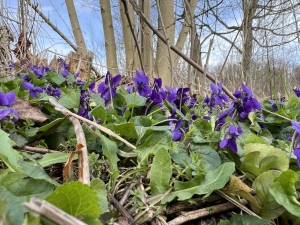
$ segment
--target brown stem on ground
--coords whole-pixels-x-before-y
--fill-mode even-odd
[[[215,214],[226,211],[236,208],[237,207],[233,204],[229,202],[228,203],[224,203],[219,205],[214,206],[210,206],[210,207],[192,211],[188,212],[181,212],[181,215],[176,218],[172,220],[167,223],[169,225],[177,225],[200,218]]]
[[[108,198],[108,199],[110,203],[111,204],[126,218],[128,223],[131,225],[137,225],[133,218],[132,217],[124,208],[110,193],[107,194]]]
[[[16,149],[22,151],[26,151],[38,153],[43,153],[41,154],[48,153],[59,153],[60,151],[53,150],[41,148],[34,147],[28,146],[24,146],[22,147],[13,147]]]

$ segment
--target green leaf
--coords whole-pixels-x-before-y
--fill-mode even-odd
[[[14,141],[16,146],[21,147],[25,145],[25,144],[29,142],[21,135],[16,133],[13,133],[9,135],[10,139]]]
[[[219,155],[210,145],[200,144],[195,144],[191,143],[190,148],[191,146],[191,151],[197,152],[208,165],[210,170],[215,170],[221,164],[221,160]]]
[[[5,199],[0,199],[0,224],[10,225],[12,224],[10,220],[9,216],[7,212],[7,200]]]
[[[57,118],[56,120],[52,121],[49,123],[43,126],[38,129],[38,132],[45,132],[51,128],[53,127],[57,127],[57,125],[60,125],[63,120],[64,122],[65,118]]]
[[[169,184],[172,173],[171,160],[171,158],[168,152],[165,148],[160,148],[156,153],[153,159],[153,162],[150,171],[150,181],[151,193],[155,195],[156,194],[162,194],[166,192],[169,188],[170,186]]]
[[[96,120],[100,118],[101,120],[101,124],[105,124],[106,122],[107,112],[103,106],[100,105],[98,106],[91,111],[91,115],[95,117]]]
[[[114,129],[115,133],[120,134],[118,135],[123,136],[129,139],[137,139],[138,137],[137,131],[136,131],[134,123],[128,122],[129,123],[119,124],[114,124]]]
[[[226,224],[235,225],[269,225],[269,221],[255,217],[256,216],[246,215],[242,215],[237,214],[233,215],[229,223]]]
[[[133,93],[131,94],[123,95],[125,99],[128,110],[129,109],[133,107],[135,107],[144,106],[146,102],[146,98],[137,94],[138,93]]]
[[[257,144],[248,144],[244,146],[244,154],[245,152],[243,164],[241,165],[240,169],[244,171],[254,175],[257,176],[263,172],[272,169],[272,170],[276,169],[282,171],[288,170],[289,166],[289,159],[286,153],[280,149],[270,146],[264,144],[260,144],[256,143]]]
[[[119,160],[118,155],[117,157],[118,148],[115,142],[114,142],[107,138],[103,135],[100,135],[102,142],[102,148],[104,156],[107,158],[112,171],[117,171],[118,169],[117,163]]]
[[[276,218],[282,214],[285,210],[284,207],[280,206],[276,201],[272,194],[270,192],[270,188],[273,183],[273,180],[280,175],[280,171],[273,170],[269,170],[259,175],[254,181],[252,186],[256,192],[261,209],[254,207],[253,210],[260,216],[265,219],[271,220]]]
[[[41,166],[34,161],[31,161],[31,163],[28,161],[24,161],[24,159],[20,159],[18,162],[22,169],[22,171],[30,177],[37,179],[41,179],[46,181],[58,187],[59,183],[54,180],[51,178],[49,176]]]
[[[273,183],[270,188],[270,192],[273,196],[278,204],[282,205],[285,209],[295,216],[300,217],[300,204],[298,200],[298,196],[297,192],[295,188],[295,183],[298,181],[299,177],[297,173],[293,171],[289,170],[283,172],[277,177],[273,180]]]
[[[44,154],[42,158],[37,160],[36,160],[42,167],[46,167],[57,163],[65,163],[68,159],[70,155],[70,153],[65,153],[61,152],[63,153],[48,153]],[[78,155],[76,154],[73,159],[76,160],[78,157]]]
[[[24,202],[26,202],[26,197],[17,197],[15,196],[6,189],[5,187],[1,186],[0,187],[0,199],[5,199],[7,203],[7,207],[6,209],[12,224],[17,225],[22,224],[22,223],[24,216],[24,215],[28,210],[24,209],[26,208],[22,206],[23,201]]]
[[[96,178],[91,181],[90,185],[97,193],[98,199],[98,203],[100,208],[103,214],[108,208],[107,193],[106,186],[104,182],[98,178]]]
[[[93,188],[87,185],[80,182],[73,181],[66,183],[59,187],[46,198],[47,201],[54,205],[73,216],[78,217],[76,216],[81,216],[93,218],[98,218],[101,212],[98,202],[98,198],[97,193]]]
[[[1,145],[0,152],[0,157],[6,165],[7,166],[14,172],[21,172],[21,169],[19,165],[18,166],[18,161],[23,158],[23,154],[13,149],[13,147],[15,143],[10,139],[8,134],[2,130],[0,130],[0,141]]]
[[[49,81],[59,86],[60,85],[64,82],[65,82],[66,79],[60,74],[57,74],[59,73],[53,71],[49,71],[46,76]]]
[[[68,89],[64,95],[58,100],[58,103],[65,107],[69,109],[78,108],[79,108],[80,95],[79,91]]]
[[[175,148],[175,150],[170,152],[172,160],[176,163],[183,168],[187,167],[186,166],[186,164],[190,164],[192,161],[191,157],[188,152],[184,143],[180,142],[174,142],[176,143]]]
[[[0,181],[0,185],[4,187],[11,193],[15,196],[17,197],[28,196],[33,196],[37,197],[42,198],[48,195],[54,190],[55,186],[44,180],[31,178],[23,174],[15,173],[11,174],[9,174],[1,179]]]
[[[245,140],[244,141],[245,146],[247,144],[255,143],[266,144],[266,143],[263,139],[252,133],[251,132]]]
[[[171,133],[168,131],[156,131],[158,132],[153,132],[146,140],[142,145],[139,146],[135,149],[136,153],[137,151],[139,164],[148,164],[148,157],[150,154],[154,154],[155,155],[157,151],[161,148],[165,148],[167,149],[169,148],[171,143],[172,137]]]
[[[205,175],[198,175],[194,177],[191,181],[187,182],[174,181],[174,191],[162,199],[162,204],[164,204],[171,201],[176,198],[181,201],[191,198],[194,194],[201,195],[205,195],[204,198],[211,194],[215,190],[223,188],[229,180],[229,176],[235,171],[235,164],[232,162],[226,162],[218,167],[215,171],[210,171]]]

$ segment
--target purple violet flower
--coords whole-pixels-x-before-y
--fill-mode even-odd
[[[44,92],[43,91],[43,89],[42,88],[37,86],[35,88],[34,84],[33,84],[29,82],[22,82],[22,86],[26,89],[29,90],[29,93],[31,97],[36,98],[37,98],[37,94],[40,93]]]
[[[227,133],[224,138],[220,143],[219,146],[222,148],[228,147],[235,153],[237,153],[237,149],[236,138],[243,133],[242,132],[241,126],[239,126],[235,127],[234,125],[230,125],[228,129]]]
[[[293,89],[297,97],[300,97],[300,88],[298,87],[294,87]]]
[[[116,96],[116,92],[117,86],[120,82],[122,78],[120,74],[113,77],[110,73],[109,71],[108,71],[105,78],[105,81],[99,84],[98,88],[98,92],[105,101],[106,102],[110,100]]]
[[[180,129],[183,119],[181,118],[179,119],[178,119],[176,123],[173,123],[173,127],[171,128],[171,132],[173,136],[172,140],[175,141],[179,141],[181,139],[182,135],[182,131]]]
[[[11,91],[12,92],[9,92],[5,94],[2,92],[0,92],[0,106],[7,106],[9,107],[14,104],[16,98],[16,94],[15,93]]]
[[[291,123],[293,127],[296,131],[297,133],[295,139],[298,142],[300,138],[300,126],[297,121],[292,120]],[[297,159],[297,164],[299,168],[300,166],[300,147],[296,146],[292,146],[294,147],[294,155],[295,155]]]
[[[219,82],[218,87],[214,84],[211,84],[210,86],[212,91],[211,100],[212,101],[216,104],[219,105],[227,103],[229,100],[227,95],[223,93],[222,92],[222,82]]]
[[[7,120],[12,119],[13,122],[16,122],[18,119],[18,114],[16,110],[12,108],[6,108],[4,109],[0,109],[0,120]]]
[[[149,80],[147,76],[145,76],[144,71],[140,71],[136,70],[136,77],[132,78],[133,82],[134,80],[136,84],[136,88],[140,96],[146,97],[151,94],[151,89],[148,84],[149,82]]]
[[[49,83],[45,89],[45,93],[50,96],[57,97],[55,98],[60,98],[61,93],[61,89],[59,88],[55,88],[50,84]]]

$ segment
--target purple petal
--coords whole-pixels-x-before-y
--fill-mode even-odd
[[[104,89],[106,86],[104,82],[101,82],[98,87],[98,93],[102,93]]]
[[[252,92],[243,82],[242,85],[242,89],[247,93],[247,97],[252,97]]]
[[[16,97],[16,94],[15,93],[11,91],[12,92],[8,92],[6,95],[7,99],[8,99],[8,103],[7,106],[11,106],[15,101]]]
[[[300,125],[298,124],[299,123],[293,120],[291,122],[293,127],[294,127],[296,131],[300,134]]]
[[[234,125],[230,125],[229,128],[229,132],[233,137],[236,133],[236,127]]]
[[[37,94],[34,90],[30,90],[29,93],[31,97],[36,98],[37,98]]]
[[[9,108],[4,108],[6,109],[0,109],[0,120],[1,120],[8,116],[11,111]]]
[[[7,95],[2,92],[0,92],[0,105],[3,106],[7,106],[8,104],[8,100]]]
[[[181,131],[177,130],[174,130],[170,132],[174,135],[173,136],[172,140],[175,141],[179,141],[180,140],[182,135]]]
[[[119,74],[120,75],[116,75],[116,76],[112,78],[113,86],[116,87],[120,82],[122,78],[123,77]]]
[[[30,90],[35,86],[31,83],[29,82],[22,82],[22,85],[25,89]]]
[[[218,93],[218,89],[215,84],[211,84],[210,87],[212,91],[212,93],[217,94]]]
[[[226,147],[228,143],[228,139],[224,138],[220,143],[219,145],[221,148],[225,148]]]
[[[32,89],[32,90],[36,92],[41,93],[43,92],[43,89],[41,87],[37,86]]]
[[[233,138],[228,140],[228,145],[231,150],[235,153],[237,153],[237,147],[236,140]]]

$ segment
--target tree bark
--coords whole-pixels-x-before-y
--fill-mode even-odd
[[[112,17],[111,11],[110,0],[99,0],[100,4],[102,21],[104,33],[105,42],[106,56],[106,60],[108,69],[112,75],[115,75],[119,73],[118,68],[117,58],[116,51],[116,46],[114,33]]]
[[[126,65],[127,75],[132,76],[133,74],[128,71],[133,71],[137,69],[141,70],[140,65],[140,63],[138,57],[136,46],[134,40],[133,35],[136,35],[136,27],[134,22],[135,20],[134,16],[134,12],[131,4],[128,4],[128,12],[134,32],[134,34],[131,33],[129,22],[127,18],[125,13],[125,9],[124,5],[121,0],[119,0],[121,18],[122,22],[122,26],[124,42],[125,47],[126,59]]]
[[[82,54],[84,56],[87,52],[86,46],[82,33],[78,19],[78,18],[74,4],[73,0],[65,0],[68,11],[69,16],[73,32],[78,50],[78,52]]]
[[[162,29],[165,28],[165,35],[170,45],[173,45],[174,41],[175,28],[174,23],[175,25],[174,16],[174,1],[172,0],[157,0],[159,3],[159,5],[161,13],[161,18],[158,18],[158,29],[164,33]],[[170,68],[171,62],[170,64],[169,51],[168,46],[161,40],[159,39],[157,43],[156,56],[156,72],[158,76],[158,77],[162,78],[162,81],[163,85],[171,86],[171,82],[172,76],[171,78],[172,70],[174,68]],[[171,54],[173,54],[172,51]]]
[[[253,46],[253,42],[254,38],[252,28],[253,30],[253,21],[254,17],[258,4],[258,0],[253,0],[249,1],[247,0],[243,0],[243,22],[242,26],[243,44],[242,60],[241,64],[242,70],[242,82],[244,81],[246,82],[252,78],[250,78],[251,74],[251,66]]]
[[[140,20],[141,48],[142,56],[142,60],[144,64],[145,73],[148,75],[153,75],[153,63],[152,44],[152,33],[151,29],[147,26],[143,20]],[[140,7],[145,15],[145,16],[151,20],[151,1],[147,0],[141,0],[140,3]]]

